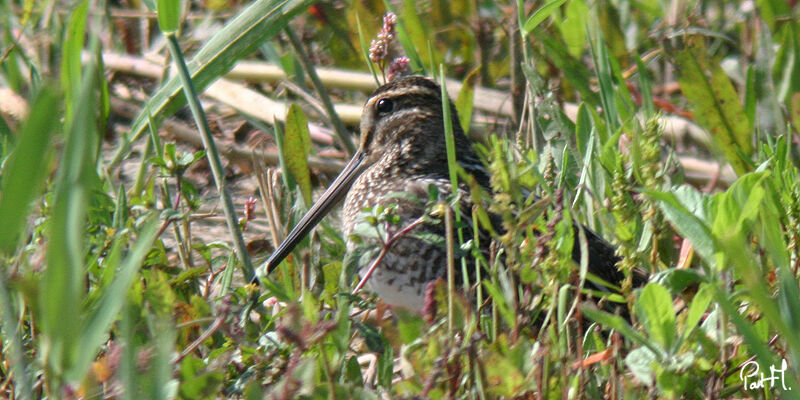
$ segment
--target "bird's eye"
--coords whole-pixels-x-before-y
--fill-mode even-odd
[[[394,106],[392,100],[388,99],[379,99],[376,105],[376,111],[380,114],[386,114],[392,111]]]

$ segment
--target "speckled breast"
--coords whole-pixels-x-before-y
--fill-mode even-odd
[[[428,202],[428,187],[433,184],[444,198],[449,190],[449,181],[425,177],[417,177],[401,179],[384,177],[378,170],[368,170],[354,183],[345,200],[343,222],[343,229],[349,252],[355,251],[357,246],[373,246],[373,257],[366,257],[359,260],[358,267],[359,275],[363,277],[372,263],[379,255],[382,243],[416,220],[425,213]],[[387,305],[403,307],[415,311],[421,310],[424,302],[424,293],[427,283],[445,275],[447,253],[442,241],[423,240],[414,236],[422,231],[443,238],[444,234],[443,222],[434,222],[422,224],[392,242],[380,263],[366,282],[367,290],[374,291]],[[382,224],[386,230],[381,239],[370,236],[360,236],[361,245],[352,239],[352,235],[359,224],[364,224],[364,209],[382,205],[387,207],[393,204],[397,206],[396,212],[400,221],[398,225]]]

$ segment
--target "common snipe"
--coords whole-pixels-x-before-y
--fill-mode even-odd
[[[440,86],[426,78],[412,76],[397,79],[377,89],[364,106],[360,128],[361,133],[359,148],[349,163],[268,260],[267,272],[271,271],[318,222],[346,195],[343,217],[343,230],[350,253],[357,247],[351,236],[361,220],[363,210],[381,205],[385,207],[396,205],[395,212],[401,223],[388,226],[387,236],[393,235],[427,212],[425,200],[429,199],[431,187],[441,200],[453,193],[448,171]],[[365,284],[387,304],[419,311],[423,305],[423,293],[428,282],[446,275],[447,254],[444,246],[408,234],[396,239]],[[488,191],[491,178],[460,126],[455,108],[450,104],[457,163]],[[586,228],[589,251],[589,272],[615,284],[623,278],[615,266],[617,260],[612,246]],[[425,232],[444,237],[443,223],[426,222],[414,228],[411,233]],[[471,210],[472,204],[467,187],[460,189],[460,210]],[[361,262],[358,273],[363,276],[371,262]],[[572,257],[578,262],[581,256],[577,243]],[[380,247],[381,242],[376,238],[370,243]]]

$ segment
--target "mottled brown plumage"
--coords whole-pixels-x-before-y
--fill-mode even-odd
[[[356,244],[350,239],[364,209],[381,205],[385,207],[396,204],[396,212],[401,222],[396,225],[388,225],[388,235],[394,235],[424,214],[431,186],[438,192],[437,200],[445,200],[452,192],[447,161],[441,93],[439,86],[429,80],[419,77],[409,77],[397,80],[378,89],[367,102],[362,113],[360,147],[365,154],[366,169],[355,181],[346,198],[344,207],[343,230],[348,242],[348,251],[354,251]],[[425,232],[444,237],[444,230],[442,221],[431,221],[423,224],[394,241],[380,265],[367,280],[367,288],[377,293],[385,303],[417,310],[423,307],[423,292],[427,283],[445,275],[447,252],[441,241],[437,243],[413,237],[414,233]],[[488,190],[489,177],[460,126],[455,109],[451,105],[451,113],[457,162]],[[461,210],[471,210],[472,202],[465,188],[460,188]],[[361,262],[359,266],[360,275],[364,276],[370,263]],[[372,246],[380,247],[380,239],[367,239]],[[407,196],[395,196],[402,192]]]
[[[359,149],[351,161],[268,261],[268,271],[275,267],[292,249],[297,242],[346,194],[343,216],[343,230],[350,253],[355,252],[357,245],[352,239],[352,233],[363,220],[363,209],[395,204],[400,223],[388,226],[387,236],[391,236],[425,214],[432,187],[439,201],[453,194],[448,172],[440,86],[423,77],[404,77],[378,88],[364,106],[360,128],[361,132]],[[375,292],[388,304],[418,310],[422,308],[424,290],[427,283],[446,274],[446,250],[441,243],[417,238],[413,234],[424,232],[444,237],[443,223],[428,221],[394,241],[380,264],[366,282],[367,288]],[[450,104],[457,163],[482,186],[489,191],[489,176],[460,125],[454,107]],[[623,277],[615,268],[616,257],[610,245],[590,231],[586,230],[589,248],[589,271],[611,282],[619,282]],[[471,210],[473,204],[465,187],[460,189],[461,210]],[[364,276],[371,260],[357,259],[360,276]],[[381,238],[363,238],[368,246],[381,247]],[[573,258],[580,260],[580,250],[576,244]]]

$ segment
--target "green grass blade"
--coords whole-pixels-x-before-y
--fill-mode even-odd
[[[751,66],[747,71],[744,101],[744,111],[750,123],[749,129],[751,130],[754,128],[757,118],[756,114],[757,102],[756,77],[755,78],[756,73],[755,68]]]
[[[663,350],[657,346],[640,333],[632,328],[622,317],[588,306],[583,306],[581,309],[583,314],[590,319],[608,328],[614,329],[638,345],[646,347],[658,356],[663,357]]]
[[[426,25],[423,21],[419,13],[420,10],[416,1],[410,0],[403,0],[403,12],[399,14],[398,23],[398,38],[401,38],[401,42],[404,41],[403,36],[407,36],[408,42],[403,44],[404,49],[410,45],[414,50],[414,52],[419,52],[418,56],[420,60],[430,60],[430,67],[435,70],[435,66],[441,62],[438,58],[437,55],[430,46],[432,39]]]
[[[65,122],[69,124],[75,111],[74,109],[81,85],[81,53],[83,49],[89,3],[88,0],[84,0],[73,10],[69,20],[61,55],[62,59],[61,66],[61,81],[65,96]]]
[[[17,319],[13,312],[16,308],[11,301],[11,297],[7,283],[8,281],[5,268],[0,268],[0,332],[3,338],[3,358],[10,363],[10,370],[14,375],[12,387],[14,387],[18,397],[24,400],[33,399],[33,386],[31,377],[28,370],[29,366],[24,353],[23,341],[21,337],[18,333],[18,329]]]
[[[457,195],[458,191],[458,175],[453,130],[450,106],[450,102],[446,90],[446,81],[444,71],[444,66],[440,64],[439,73],[442,101],[442,106],[447,159],[448,162],[449,176],[452,188],[453,195]]]
[[[154,400],[171,399],[176,397],[177,388],[175,387],[177,383],[172,378],[174,372],[173,365],[173,357],[174,349],[177,333],[172,324],[166,316],[157,316],[151,315],[152,320],[150,324],[152,326],[151,335],[155,349],[155,356],[152,363],[150,371],[150,377],[151,383],[149,387],[150,391],[148,398]]]
[[[133,400],[137,398],[136,394],[138,387],[140,376],[137,372],[136,357],[139,347],[135,337],[135,328],[137,317],[134,307],[128,302],[120,313],[119,329],[116,333],[116,339],[123,344],[121,359],[118,369],[118,378],[123,389],[120,398],[122,400]]]
[[[282,180],[284,184],[290,191],[294,191],[296,184],[291,171],[288,166],[288,162],[286,158],[285,141],[285,133],[280,122],[276,120],[274,126],[274,131],[276,143],[278,150],[279,165],[282,171],[286,171],[290,172],[281,174]]]
[[[614,89],[613,72],[607,47],[600,29],[596,29],[592,42],[596,44],[591,47],[593,60],[597,70],[597,76],[600,87],[600,98],[603,108],[603,115],[609,130],[609,136],[620,128],[620,118],[618,106]]]
[[[734,304],[727,296],[725,291],[715,285],[709,286],[717,303],[726,314],[730,317],[731,321],[736,327],[738,332],[747,344],[749,349],[757,358],[762,365],[770,365],[774,360],[774,352],[759,337],[751,321],[744,318],[739,312]]]
[[[680,346],[684,341],[688,339],[690,334],[700,322],[705,312],[711,303],[713,295],[712,290],[708,284],[701,284],[699,289],[691,302],[684,324],[684,329],[675,346]]]
[[[151,215],[145,222],[136,242],[119,267],[115,265],[107,265],[103,267],[117,269],[114,280],[104,292],[95,309],[90,311],[81,332],[80,351],[74,367],[67,377],[76,380],[82,379],[105,339],[112,324],[117,318],[127,299],[126,293],[135,279],[145,257],[150,250],[159,228],[159,220],[155,215]],[[115,241],[125,240],[120,236]]]
[[[358,13],[356,12],[355,16],[356,20],[357,30],[362,54],[369,69],[374,79],[377,86],[381,86],[381,82],[378,78],[377,72],[374,65],[370,59],[369,54],[369,44],[365,35]]]
[[[74,118],[67,134],[56,183],[50,225],[48,230],[47,267],[42,279],[41,302],[42,321],[40,325],[44,343],[48,349],[47,358],[48,367],[53,373],[46,376],[53,390],[60,390],[64,373],[72,366],[78,353],[79,334],[82,321],[81,311],[85,291],[84,248],[86,216],[91,193],[97,180],[95,162],[98,137],[95,120],[97,100],[96,95],[97,84],[96,63],[91,60],[83,72],[83,82],[74,106]]]
[[[522,27],[522,34],[527,35],[532,31],[542,22],[556,11],[560,6],[566,2],[566,0],[552,0],[545,4],[538,9],[527,19]]]
[[[583,64],[569,54],[561,43],[557,40],[543,31],[538,30],[533,33],[536,40],[541,43],[544,47],[543,51],[548,61],[552,62],[561,72],[569,83],[578,91],[586,103],[592,105],[596,105],[600,103],[600,97],[593,89],[588,78],[592,76],[592,72]]]
[[[650,75],[645,63],[641,58],[636,58],[637,65],[638,77],[642,100],[642,105],[646,118],[655,115],[655,107],[653,101],[652,84]]]
[[[181,4],[180,0],[157,0],[157,17],[160,30],[165,33],[170,33],[178,31],[181,13]]]
[[[182,87],[194,119],[202,138],[210,168],[220,200],[228,229],[238,257],[242,264],[243,272],[247,281],[252,280],[255,274],[238,222],[237,214],[228,188],[225,182],[225,177],[220,156],[210,129],[204,109],[200,103],[198,95],[178,43],[177,38],[174,33],[167,33],[166,37],[169,51],[175,61]]]
[[[52,111],[60,109],[60,102],[56,89],[44,88],[39,93],[32,106],[29,117],[22,127],[17,146],[1,173],[2,181],[0,200],[0,219],[4,227],[0,230],[0,251],[8,255],[12,253],[17,246],[19,234],[24,228],[31,202],[38,193],[48,175],[49,170],[46,166],[50,157],[51,137],[57,130],[60,122],[59,114]]]

